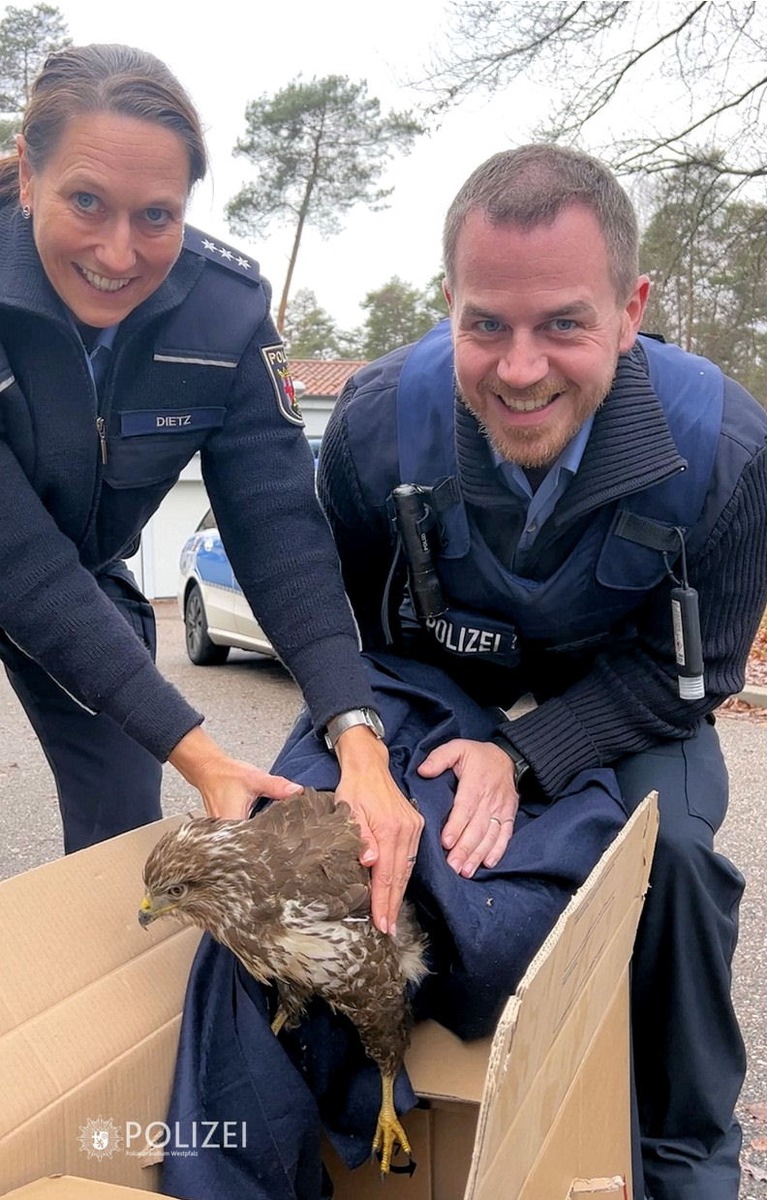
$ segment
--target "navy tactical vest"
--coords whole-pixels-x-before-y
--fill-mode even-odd
[[[630,618],[648,592],[668,574],[681,549],[678,528],[686,535],[700,517],[712,473],[722,419],[723,375],[714,364],[651,338],[639,337],[648,367],[650,383],[663,408],[673,440],[687,467],[670,478],[595,510],[571,552],[556,571],[541,581],[517,576],[490,551],[472,521],[461,496],[455,447],[455,399],[452,343],[449,322],[445,320],[416,344],[403,363],[396,398],[400,481],[438,488],[441,534],[437,567],[449,608],[444,615],[428,620],[427,627],[444,651],[510,666],[517,665],[519,645],[529,641],[562,650],[599,641]],[[567,494],[558,502],[566,510]]]

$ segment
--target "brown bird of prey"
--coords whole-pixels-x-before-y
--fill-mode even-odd
[[[249,821],[194,818],[162,837],[148,857],[144,870],[145,895],[137,918],[143,926],[165,914],[200,927],[229,949],[261,984],[276,984],[280,1005],[272,1026],[274,1033],[298,1023],[308,999],[317,995],[354,1022],[365,1050],[382,1074],[382,1101],[372,1148],[379,1156],[382,1175],[388,1173],[396,1144],[410,1157],[411,1148],[393,1106],[393,1084],[408,1044],[411,1022],[406,987],[425,975],[422,934],[408,905],[403,905],[394,937],[382,934],[371,921],[369,871],[360,864],[361,836],[347,804],[335,801],[333,793],[306,788],[301,794],[271,804]]]

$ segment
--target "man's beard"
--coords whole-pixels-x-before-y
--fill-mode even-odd
[[[589,417],[597,411],[609,394],[614,379],[617,356],[609,377],[586,391],[579,389],[573,395],[574,401],[567,424],[548,430],[535,426],[521,426],[512,430],[491,425],[466,398],[458,386],[458,395],[462,402],[474,415],[481,431],[497,454],[506,461],[514,462],[524,468],[539,468],[551,465]],[[517,402],[524,401],[539,404],[571,389],[564,382],[547,380],[521,393],[516,391],[511,398]],[[509,392],[498,379],[482,382],[479,391],[480,398],[489,396],[493,409],[497,402],[496,397],[505,397]]]

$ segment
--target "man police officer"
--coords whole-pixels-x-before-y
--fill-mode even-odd
[[[488,741],[451,740],[431,751],[419,770],[427,778],[452,770],[458,779],[456,803],[441,836],[449,864],[464,877],[497,862],[512,831],[520,792],[555,803],[577,771],[604,765],[614,768],[629,809],[655,788],[660,796],[660,834],[632,967],[633,1039],[641,1159],[634,1194],[661,1200],[737,1200],[741,1134],[733,1112],[744,1074],[744,1048],[730,998],[730,976],[743,878],[713,847],[727,807],[727,780],[712,711],[739,687],[767,594],[767,412],[712,363],[639,333],[650,281],[639,273],[637,221],[629,199],[605,166],[585,154],[543,143],[498,153],[474,171],[449,208],[444,231],[445,292],[451,317],[416,344],[393,352],[357,372],[341,394],[323,441],[317,485],[339,549],[346,585],[367,651],[385,648],[443,667],[475,700],[507,710],[528,693],[537,705],[513,721],[500,721]],[[413,523],[403,517],[402,495],[418,509]]]

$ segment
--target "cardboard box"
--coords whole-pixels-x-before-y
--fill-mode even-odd
[[[113,1184],[107,1184],[80,1177],[57,1175],[38,1180],[6,1195],[21,1200],[143,1200],[153,1200],[157,1193]]]
[[[129,1152],[127,1130],[165,1120],[187,974],[198,940],[197,932],[163,921],[141,930],[136,921],[144,859],[161,833],[181,819],[171,818],[0,883],[0,941],[3,963],[0,987],[0,1185],[20,1200],[121,1200],[157,1192],[157,1167],[140,1151]],[[433,1022],[417,1027],[407,1065],[423,1105],[405,1118],[418,1167],[414,1177],[392,1175],[386,1182],[386,1200],[563,1200],[573,1197],[631,1194],[628,1071],[628,962],[646,888],[657,822],[657,808],[652,796],[645,801],[573,899],[506,1006],[493,1039],[466,1045]],[[331,1162],[338,1200],[380,1200],[378,1171],[365,1165],[353,1174]]]

